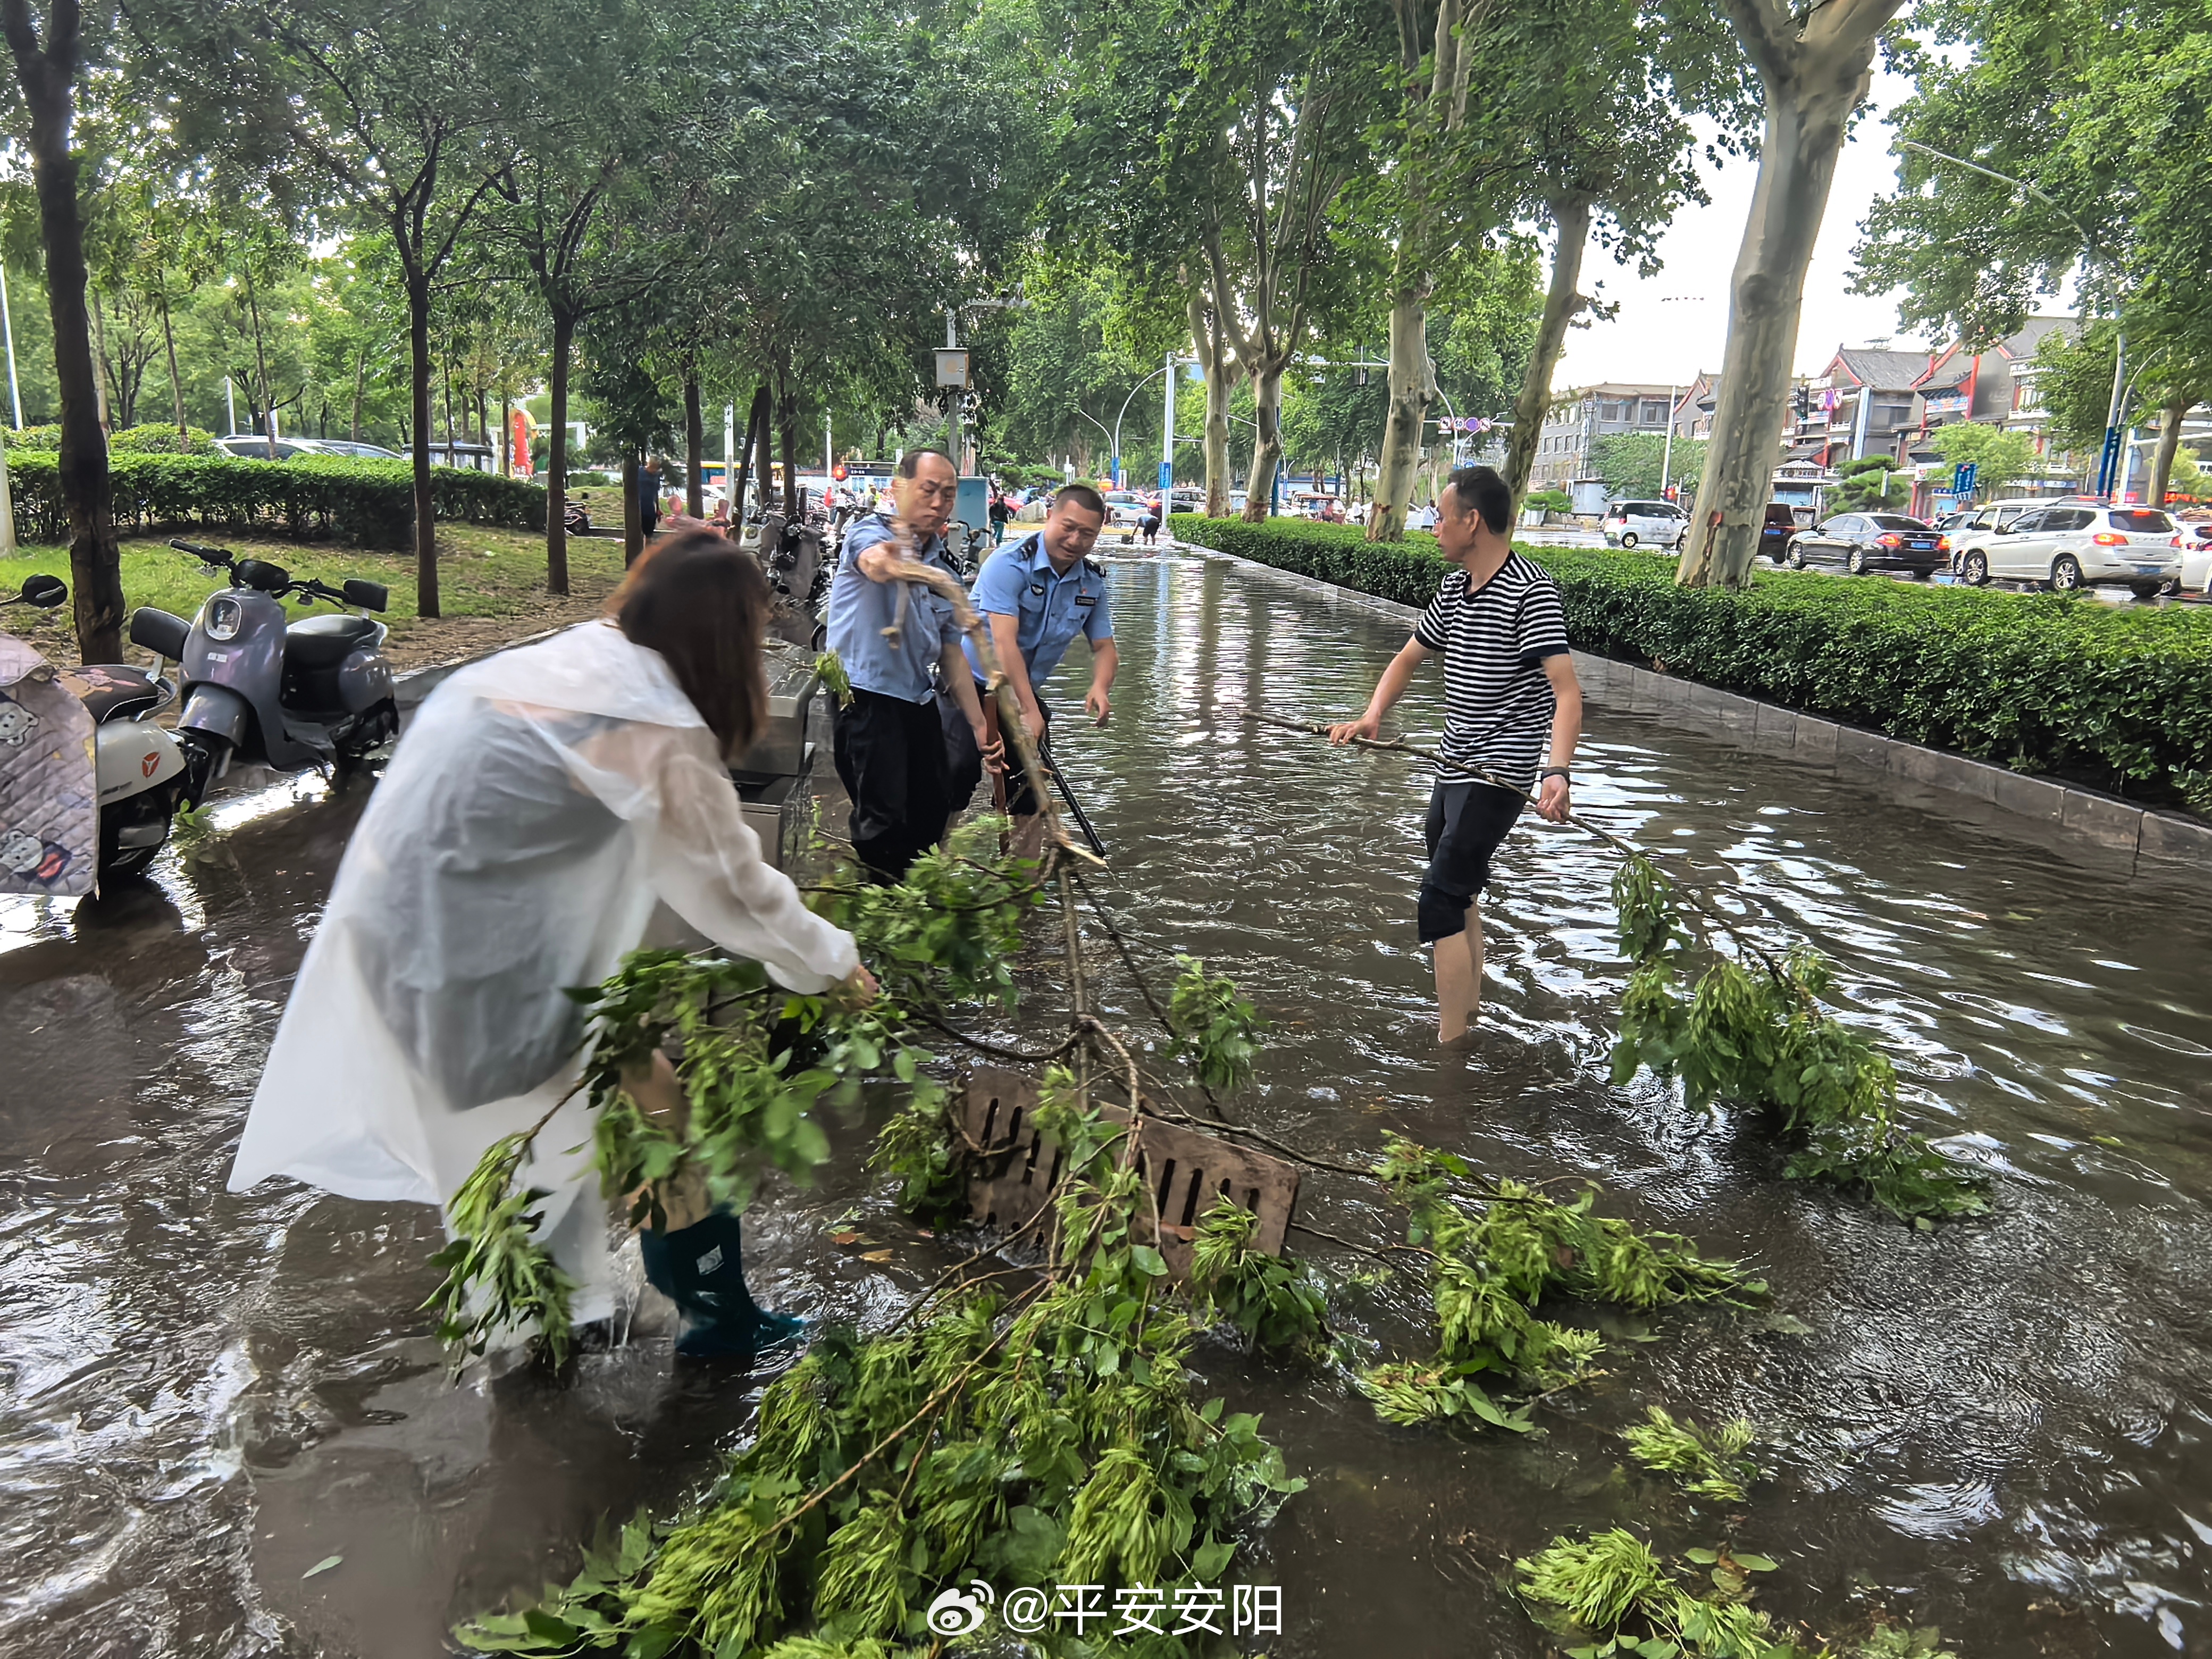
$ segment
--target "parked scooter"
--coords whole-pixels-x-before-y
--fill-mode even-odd
[[[179,689],[156,673],[120,664],[79,670],[88,684],[79,694],[99,723],[102,873],[125,873],[144,866],[167,841],[176,809],[197,807],[235,759],[288,772],[354,764],[398,734],[398,719],[389,665],[380,648],[388,630],[365,615],[334,614],[289,622],[281,600],[287,595],[381,611],[389,600],[383,585],[349,578],[338,589],[289,573],[270,562],[179,539],[168,544],[229,575],[230,586],[208,598],[193,623],[150,607],[139,607],[129,620],[130,640],[179,665],[182,702],[173,738],[152,720]],[[111,726],[117,763],[110,767]]]

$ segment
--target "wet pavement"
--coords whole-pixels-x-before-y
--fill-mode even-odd
[[[1426,1038],[1428,975],[1411,928],[1425,780],[1398,757],[1342,753],[1237,719],[1240,703],[1311,715],[1352,713],[1403,634],[1389,622],[1219,562],[1172,556],[1112,564],[1124,668],[1108,732],[1064,726],[1060,758],[1115,855],[1108,891],[1145,939],[1235,975],[1276,1025],[1249,1119],[1316,1150],[1364,1152],[1395,1128],[1514,1176],[1590,1175],[1626,1212],[1753,1262],[1775,1287],[1771,1309],[1613,1322],[1606,1380],[1542,1407],[1543,1437],[1467,1440],[1381,1426],[1358,1396],[1207,1353],[1218,1387],[1259,1410],[1311,1489],[1287,1506],[1265,1545],[1287,1613],[1277,1656],[1541,1654],[1547,1644],[1498,1588],[1511,1560],[1564,1529],[1630,1522],[1672,1547],[1732,1538],[1779,1561],[1762,1604],[1838,1632],[1879,1607],[1947,1628],[1961,1656],[2212,1653],[2212,1003],[2202,988],[2212,902],[2123,880],[1907,803],[1609,710],[1595,713],[1577,779],[1583,808],[1838,960],[1838,1006],[1889,1044],[1918,1121],[1998,1176],[1993,1218],[1920,1235],[1831,1194],[1784,1182],[1759,1133],[1696,1116],[1648,1078],[1613,1088],[1606,1050],[1625,968],[1612,951],[1608,855],[1579,835],[1524,822],[1504,850],[1492,898],[1486,1036],[1472,1058],[1438,1060]],[[428,1209],[341,1201],[274,1181],[239,1196],[222,1187],[258,1066],[359,804],[308,786],[224,806],[219,832],[165,854],[152,885],[88,904],[0,909],[0,1653],[430,1655],[451,1620],[567,1571],[599,1517],[679,1501],[745,1425],[760,1381],[677,1368],[648,1296],[626,1346],[586,1355],[568,1389],[525,1373],[453,1389],[422,1329],[438,1227]],[[945,1258],[858,1176],[856,1125],[823,1188],[770,1194],[748,1221],[748,1261],[763,1303],[811,1316],[882,1320]],[[1613,1431],[1650,1405],[1759,1423],[1778,1474],[1729,1518],[1702,1515],[1623,1462]],[[1424,1350],[1418,1285],[1340,1291],[1338,1323],[1393,1355]],[[1346,1237],[1379,1238],[1392,1218],[1355,1182],[1311,1179],[1301,1218]],[[1103,992],[1120,1024],[1143,1026],[1133,989],[1109,971]],[[1407,700],[1407,730],[1439,724],[1437,685]],[[1316,1261],[1340,1280],[1370,1264],[1309,1240]],[[1080,650],[1056,687],[1065,713],[1080,695]],[[862,1240],[837,1247],[829,1224],[849,1214]]]

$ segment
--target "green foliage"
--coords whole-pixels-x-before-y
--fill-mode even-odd
[[[1715,956],[1686,1000],[1677,971],[1688,950],[1670,882],[1640,853],[1624,864],[1613,880],[1623,952],[1635,966],[1622,1002],[1622,1030],[1614,1052],[1613,1079],[1625,1085],[1642,1066],[1681,1080],[1692,1110],[1730,1101],[1771,1111],[1799,1145],[1786,1173],[1861,1188],[1880,1206],[1920,1225],[1986,1209],[1985,1182],[1898,1124],[1895,1070],[1864,1036],[1836,1021],[1818,1003],[1832,981],[1830,967],[1818,953],[1802,946],[1769,969]]]
[[[1910,499],[1909,466],[1891,456],[1874,454],[1845,463],[1840,470],[1841,478],[1832,505],[1841,511],[1900,510]]]
[[[1620,1431],[1636,1460],[1648,1468],[1674,1476],[1688,1493],[1723,1502],[1741,1502],[1747,1497],[1747,1486],[1763,1474],[1755,1460],[1746,1455],[1756,1436],[1750,1421],[1738,1417],[1708,1432],[1686,1416],[1678,1420],[1661,1407],[1648,1407],[1646,1420]]]
[[[629,1199],[629,1224],[661,1226],[670,1184],[696,1176],[716,1202],[742,1209],[771,1169],[806,1184],[830,1152],[814,1109],[822,1100],[850,1106],[870,1078],[902,1085],[907,1098],[875,1154],[876,1168],[897,1175],[913,1201],[946,1209],[958,1188],[942,1083],[924,1071],[935,1057],[909,1040],[914,1017],[951,1000],[1013,1002],[1008,960],[1035,889],[1027,865],[997,853],[998,819],[965,826],[895,886],[843,885],[820,891],[819,904],[849,929],[882,985],[873,1004],[855,1007],[839,993],[809,996],[779,990],[757,963],[671,950],[635,951],[601,987],[569,992],[588,1021],[588,1050],[580,1082],[594,1114],[594,1164],[607,1197]],[[550,1263],[530,1238],[535,1196],[509,1192],[530,1134],[492,1146],[457,1198],[448,1220],[465,1243],[442,1253],[441,1336],[479,1354],[487,1332],[503,1324],[534,1324],[550,1352],[568,1343],[567,1301],[539,1283]],[[668,1062],[681,1097],[681,1114],[660,1116],[641,1109],[635,1092],[659,1059]]]
[[[1705,1259],[1680,1235],[1640,1231],[1624,1220],[1595,1214],[1596,1188],[1588,1188],[1565,1205],[1518,1182],[1500,1179],[1478,1208],[1457,1201],[1452,1188],[1474,1173],[1465,1159],[1392,1137],[1375,1174],[1409,1212],[1408,1243],[1430,1249],[1431,1296],[1439,1327],[1439,1346],[1432,1360],[1376,1366],[1357,1379],[1385,1420],[1404,1424],[1443,1420],[1523,1431],[1531,1426],[1523,1407],[1502,1405],[1475,1377],[1488,1375],[1507,1395],[1543,1393],[1585,1379],[1603,1344],[1595,1334],[1537,1316],[1534,1310],[1547,1297],[1565,1297],[1643,1310],[1672,1304],[1762,1294],[1764,1284],[1747,1279],[1733,1263]]]
[[[2025,433],[2002,429],[1988,423],[1960,421],[1946,425],[1936,431],[1928,446],[1954,465],[1972,464],[1978,467],[1976,494],[1984,500],[2009,493],[2012,488],[2036,478],[2044,465],[2031,438]]]
[[[113,434],[110,441],[111,454],[131,453],[177,453],[199,455],[214,453],[214,434],[193,427],[180,434],[173,422],[138,424]],[[53,442],[27,447],[50,450],[58,448],[58,428]],[[9,434],[11,438],[23,434]]]
[[[1320,1287],[1303,1265],[1259,1249],[1253,1242],[1258,1225],[1258,1216],[1223,1194],[1198,1219],[1192,1246],[1191,1294],[1209,1316],[1229,1322],[1258,1350],[1311,1360],[1321,1356],[1327,1341],[1326,1304]]]
[[[853,689],[842,661],[835,651],[826,649],[817,655],[815,666],[817,673],[825,689],[829,690],[840,708],[850,707],[854,697]]]
[[[1670,567],[1635,553],[1524,548],[1558,581],[1576,647],[1638,664],[1664,661],[1670,674],[2031,773],[2052,773],[2150,803],[2184,803],[2191,776],[2212,774],[2212,617],[2185,609],[2078,605],[2063,598],[1887,582],[1841,582],[1815,574],[1759,570],[1743,591],[1678,586]],[[1412,605],[1425,606],[1448,568],[1431,537],[1411,532],[1401,544],[1366,544],[1358,528],[1276,520],[1261,526],[1179,514],[1176,538]]]
[[[533,1237],[540,1218],[534,1207],[549,1194],[541,1188],[516,1189],[514,1179],[530,1151],[528,1134],[514,1134],[496,1140],[456,1193],[447,1211],[452,1241],[432,1258],[432,1265],[445,1269],[446,1279],[423,1306],[437,1311],[437,1336],[448,1346],[457,1370],[467,1358],[480,1357],[500,1329],[535,1325],[539,1331],[548,1358],[558,1366],[571,1343],[569,1298],[574,1285]]]
[[[881,1651],[872,1645],[927,1638],[922,1612],[929,1588],[984,1576],[999,1589],[1074,1583],[1156,1588],[1220,1582],[1248,1528],[1301,1486],[1251,1418],[1196,1396],[1186,1358],[1195,1332],[1176,1298],[1162,1293],[1163,1263],[1131,1225],[1142,1189],[1115,1155],[1124,1131],[1073,1101],[1057,1079],[1054,1131],[1072,1154],[1059,1199],[1061,1231],[1056,1275],[1012,1302],[974,1290],[949,1296],[917,1324],[867,1338],[833,1329],[764,1395],[751,1444],[731,1456],[707,1499],[672,1522],[624,1529],[619,1550],[596,1551],[575,1580],[526,1612],[481,1617],[455,1632],[464,1646],[480,1651],[830,1655]],[[1170,1659],[1199,1650],[1167,1638],[1144,1650]]]
[[[1686,503],[1695,490],[1703,474],[1707,441],[1675,436],[1670,447],[1664,434],[1623,433],[1600,437],[1590,448],[1590,469],[1605,482],[1613,498],[1658,499],[1663,475],[1668,483],[1677,486]],[[1533,495],[1523,504],[1535,505]]]
[[[1176,957],[1178,974],[1170,1001],[1169,1018],[1176,1033],[1176,1051],[1200,1082],[1208,1088],[1231,1091],[1250,1083],[1258,1051],[1258,1036],[1265,1028],[1250,1002],[1240,997],[1234,981],[1224,976],[1208,976],[1202,961],[1185,956]]]
[[[1543,512],[1567,513],[1571,511],[1573,503],[1571,493],[1564,490],[1532,490],[1524,496],[1522,504],[1525,508]]]
[[[1954,1659],[1935,1628],[1880,1627],[1864,1640],[1840,1649],[1821,1641],[1808,1650],[1781,1636],[1769,1616],[1752,1607],[1753,1576],[1778,1571],[1776,1561],[1743,1550],[1692,1547],[1683,1551],[1679,1562],[1669,1563],[1626,1529],[1614,1528],[1579,1539],[1556,1537],[1545,1549],[1514,1563],[1517,1592],[1528,1610],[1552,1632],[1571,1659]]]
[[[136,450],[118,452],[111,457],[116,520],[124,534],[201,528],[278,534],[294,539],[331,539],[373,549],[412,545],[413,502],[410,465],[404,460],[304,457],[281,462]],[[437,518],[543,530],[545,491],[535,484],[467,469],[433,468],[434,511]],[[9,453],[9,468],[19,532],[26,543],[69,539],[56,454],[30,451]]]

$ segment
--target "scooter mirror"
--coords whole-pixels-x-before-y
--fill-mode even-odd
[[[42,609],[54,609],[66,601],[68,591],[65,583],[55,576],[41,573],[27,577],[21,585],[21,597],[24,602]]]
[[[289,573],[283,568],[265,561],[249,558],[237,561],[233,568],[234,576],[242,586],[264,592],[276,592],[285,587],[289,580]]]
[[[347,603],[362,609],[380,612],[386,611],[388,602],[388,591],[386,586],[358,579],[347,579],[342,585],[342,592]]]

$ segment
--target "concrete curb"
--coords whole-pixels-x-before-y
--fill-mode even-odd
[[[1725,738],[1753,752],[1783,757],[1824,775],[1880,777],[1899,795],[1930,792],[1950,796],[1976,821],[2002,833],[2095,853],[2135,873],[2169,877],[2212,872],[2212,824],[2088,790],[1832,721],[1615,659],[1576,650],[1574,662],[1587,699],[1617,712],[1664,717],[1675,727]],[[1421,614],[1418,609],[1193,544],[1177,543],[1176,549],[1233,563],[1346,605],[1392,618],[1410,626]]]

